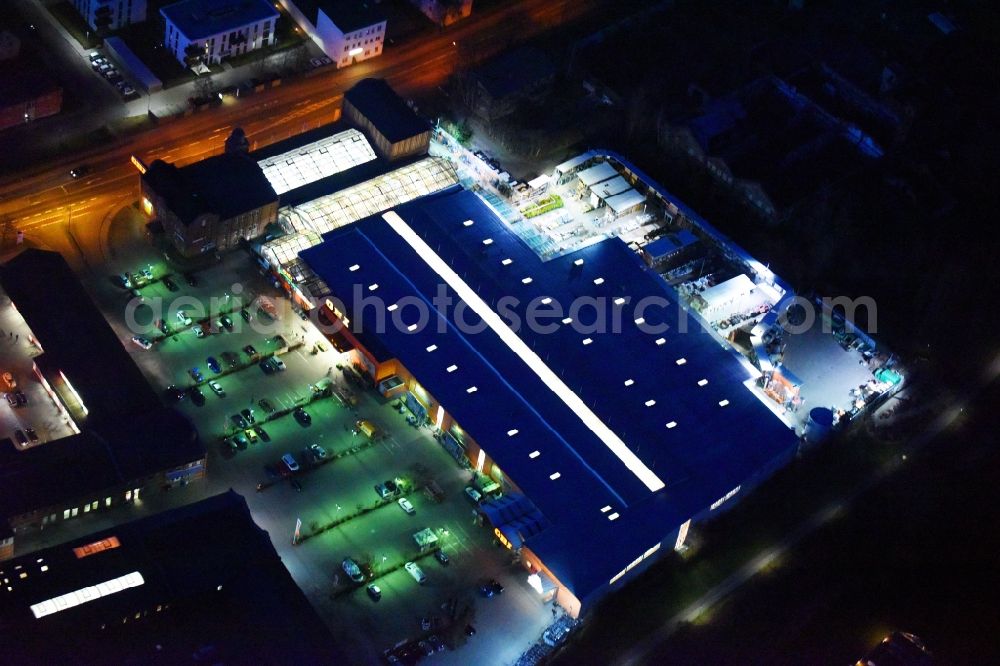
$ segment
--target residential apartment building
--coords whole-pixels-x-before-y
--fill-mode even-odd
[[[222,154],[181,168],[159,160],[154,161],[141,177],[142,207],[148,216],[160,222],[172,243],[183,256],[191,256],[234,248],[242,241],[262,235],[266,227],[277,219],[278,196],[258,164],[245,155]]]
[[[147,7],[147,0],[73,0],[73,5],[82,16],[88,25],[96,30],[114,31],[131,24],[146,21]]]
[[[300,26],[339,68],[381,55],[386,31],[386,18],[371,0],[281,0],[283,5]]]
[[[164,44],[182,65],[191,66],[189,48],[192,44],[198,47],[197,54],[204,64],[215,64],[228,57],[239,55],[275,44],[276,23],[280,14],[268,0],[183,0],[162,8],[160,12],[164,20]]]

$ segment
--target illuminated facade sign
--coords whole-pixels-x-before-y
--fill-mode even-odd
[[[714,511],[727,501],[737,494],[740,490],[742,486],[738,486],[733,489],[717,500],[711,505],[710,510]]]
[[[43,617],[129,589],[143,585],[145,581],[139,572],[133,572],[92,586],[86,587],[31,605],[30,609],[37,620]]]
[[[131,164],[142,174],[145,174],[147,171],[147,166],[138,158],[133,154],[130,159]]]

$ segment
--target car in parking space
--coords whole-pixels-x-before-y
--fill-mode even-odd
[[[253,410],[249,408],[241,410],[240,415],[245,419],[248,424],[255,424],[255,418]]]
[[[300,481],[296,478],[292,478],[290,481],[290,486],[298,492],[302,492],[303,487]]]
[[[203,393],[198,386],[194,386],[189,390],[191,397],[192,401],[195,405],[200,407],[204,405],[206,401]]]
[[[217,360],[213,357],[208,357],[206,360],[206,364],[209,368],[213,372],[217,374],[221,373],[222,369],[220,365]]]
[[[152,348],[152,342],[147,338],[143,336],[136,335],[131,338],[132,342],[143,349],[148,350]]]
[[[259,362],[259,366],[265,374],[270,375],[275,372],[274,368],[271,364],[269,359],[265,359]]]
[[[228,365],[232,369],[236,369],[239,364],[239,357],[234,352],[225,351],[220,354],[222,361]]]
[[[231,318],[227,315],[223,315],[219,320],[220,327],[226,330],[231,332],[233,329],[233,322]]]
[[[269,400],[265,398],[261,398],[258,402],[259,407],[266,413],[269,415],[274,413],[276,411],[274,406]]]
[[[243,350],[248,356],[252,358],[257,355],[257,350],[251,345],[246,345]]]
[[[386,499],[392,495],[382,482],[374,485],[375,490],[381,499]]]
[[[237,432],[233,437],[233,439],[237,445],[239,449],[244,450],[249,446],[249,440],[243,432]]]
[[[426,582],[426,576],[418,565],[414,562],[410,561],[405,563],[404,566],[405,570],[413,577],[415,581],[422,585]]]
[[[358,564],[351,557],[346,557],[342,562],[342,569],[353,582],[358,583],[363,582],[364,578],[363,574]]]
[[[259,440],[257,433],[252,428],[248,428],[244,433],[248,439],[251,444],[255,444]]]
[[[171,334],[172,330],[166,321],[162,319],[156,321],[156,327],[162,332],[164,336],[168,336]]]
[[[489,598],[502,593],[504,591],[504,587],[499,582],[494,579],[490,579],[490,580],[480,585],[479,591],[482,596]]]
[[[286,366],[284,362],[280,359],[276,357],[271,357],[271,363],[273,368],[278,371],[282,371],[286,370]]]
[[[294,418],[301,426],[306,427],[311,424],[311,417],[306,410],[301,407],[295,409],[294,414]]]
[[[415,510],[410,501],[404,497],[400,497],[397,502],[404,512],[410,515],[415,515]]]
[[[195,287],[198,283],[197,279],[193,273],[184,273],[183,277],[187,285],[191,287]]]
[[[437,561],[443,565],[447,566],[450,562],[450,558],[444,550],[439,549],[434,552],[434,556]]]
[[[197,338],[203,338],[207,336],[201,325],[192,328]]]
[[[176,316],[178,320],[182,325],[187,326],[191,325],[193,321],[185,312],[184,310],[178,310]]]
[[[374,601],[380,601],[382,594],[381,590],[379,586],[373,583],[371,583],[366,587],[366,591],[369,597]]]
[[[14,433],[16,439],[19,444],[23,445],[27,443],[28,439],[25,433],[20,429],[15,429]]]
[[[469,500],[478,505],[482,499],[482,494],[476,489],[469,486],[464,489],[465,494]]]
[[[210,388],[217,396],[222,397],[226,397],[226,392],[216,380],[212,380],[208,382]]]
[[[180,291],[178,285],[172,280],[170,276],[165,276],[162,280],[163,284],[169,291],[174,292]]]
[[[251,315],[249,312],[245,307],[240,310],[240,314],[244,321],[249,322],[251,319]]]
[[[261,426],[257,425],[253,429],[263,442],[270,442],[271,438],[268,432]]]
[[[230,416],[231,422],[238,428],[242,430],[250,426],[249,425],[241,414],[234,414]]]
[[[200,383],[200,382],[204,381],[204,377],[199,368],[195,367],[189,370],[189,374],[193,380]]]
[[[300,468],[299,464],[291,453],[287,453],[282,456],[282,461],[290,472],[297,472]]]
[[[39,437],[36,432],[32,427],[26,427],[25,432],[31,442],[39,442]]]
[[[328,453],[321,445],[317,444],[313,444],[309,446],[310,453],[312,453],[316,460],[322,460],[328,458]]]

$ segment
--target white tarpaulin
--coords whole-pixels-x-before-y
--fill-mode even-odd
[[[614,177],[619,174],[611,165],[606,162],[602,162],[581,172],[577,176],[584,185],[588,187],[595,185],[595,184],[609,179]]]
[[[735,301],[749,294],[757,286],[744,274],[740,274],[732,278],[697,294],[704,304],[702,311],[708,313],[715,309]]]

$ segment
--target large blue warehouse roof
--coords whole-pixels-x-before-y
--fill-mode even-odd
[[[617,238],[544,263],[473,193],[454,190],[398,207],[393,214],[372,217],[325,235],[325,242],[300,254],[344,303],[352,328],[365,343],[377,331],[375,307],[359,307],[361,297],[381,296],[387,306],[408,297],[430,304],[440,289],[456,301],[444,316],[438,311],[427,326],[407,330],[417,317],[416,308],[402,304],[388,316],[403,321],[376,334],[382,347],[401,361],[537,506],[551,526],[525,542],[580,599],[590,595],[623,568],[731,490],[784,463],[795,449],[796,437],[743,384],[750,376],[743,364],[695,321],[680,322],[674,293]],[[552,318],[553,333],[535,332],[521,326],[513,342],[507,329],[487,327],[480,333],[463,332],[456,318],[457,302],[467,305],[462,317],[469,325],[492,322],[492,315],[478,316],[482,305],[514,313],[523,322],[531,300],[537,309],[547,297],[567,311],[577,298],[605,298],[608,314],[620,309],[620,332],[586,332]],[[655,297],[670,305],[647,308],[640,323],[634,307],[641,300]],[[586,325],[594,321],[594,308],[584,307],[570,315]],[[647,327],[666,323],[666,332],[648,332]],[[580,548],[580,538],[601,546]],[[520,302],[497,305],[504,296]]]

